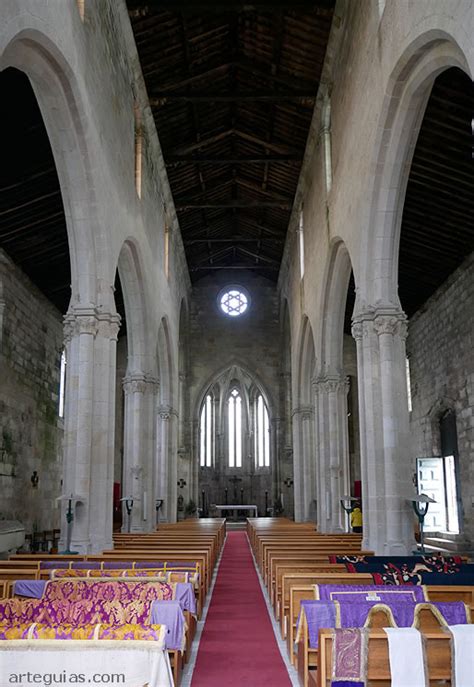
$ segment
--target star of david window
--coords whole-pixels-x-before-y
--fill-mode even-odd
[[[231,317],[237,317],[243,314],[248,309],[249,303],[249,297],[241,289],[232,287],[227,289],[219,295],[219,304],[222,311],[227,315]]]

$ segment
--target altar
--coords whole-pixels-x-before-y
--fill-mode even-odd
[[[258,509],[256,505],[232,504],[234,505],[215,505],[215,509],[219,511],[221,516],[225,515],[225,511],[234,511],[234,519],[237,519],[237,511],[249,511],[249,517],[258,517]]]

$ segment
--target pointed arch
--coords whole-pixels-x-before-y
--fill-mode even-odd
[[[458,67],[472,77],[467,57],[453,37],[443,31],[431,29],[420,35],[406,48],[392,72],[387,84],[384,105],[381,113],[374,155],[374,177],[368,227],[362,238],[361,261],[359,267],[360,281],[355,310],[361,312],[369,305],[379,304],[388,308],[401,309],[398,293],[398,262],[401,224],[405,195],[412,158],[428,99],[435,79],[442,72],[451,67]]]
[[[96,167],[93,150],[86,135],[87,107],[80,94],[81,89],[72,68],[52,37],[46,35],[43,23],[41,29],[25,28],[26,19],[30,25],[38,21],[31,15],[22,15],[2,28],[0,35],[0,70],[13,67],[26,74],[35,93],[51,146],[59,180],[66,222],[71,268],[71,306],[82,307],[93,305],[103,305],[110,312],[111,292],[103,295],[104,303],[97,303],[97,255],[106,253],[102,244],[102,232],[95,230],[101,224],[96,209],[98,205],[94,190],[96,186],[93,171]]]

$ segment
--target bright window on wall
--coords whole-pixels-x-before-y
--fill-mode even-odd
[[[300,271],[300,278],[303,279],[304,275],[304,266],[305,262],[304,251],[304,225],[303,208],[301,208],[299,218],[298,237],[299,235],[299,249]]]
[[[234,388],[230,393],[228,401],[228,465],[232,468],[236,467],[238,468],[242,467],[242,399],[238,390]]]
[[[60,368],[60,378],[59,397],[59,401],[58,414],[60,418],[64,418],[65,398],[66,369],[66,355],[64,350],[61,355]]]
[[[262,395],[261,394],[256,398],[254,418],[255,425],[254,429],[255,449],[255,457],[256,467],[269,467],[270,463],[270,444],[269,421],[269,415]]]
[[[200,467],[212,467],[213,463],[213,455],[214,443],[213,439],[214,429],[214,406],[212,396],[210,394],[206,395],[202,408],[200,419]]]

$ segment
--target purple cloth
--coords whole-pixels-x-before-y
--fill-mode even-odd
[[[161,568],[162,568],[166,565],[164,561],[143,561],[141,562],[135,562],[135,569]],[[129,565],[130,568],[133,565]]]
[[[396,600],[397,603],[405,601],[421,603],[425,601],[424,592],[422,586],[413,586],[394,589],[383,586],[365,585],[317,585],[319,593],[319,600],[324,601],[334,600],[343,601],[373,600],[382,603],[388,603],[392,600]]]
[[[399,604],[396,600],[392,600],[385,602],[369,601],[345,602],[339,602],[340,614],[340,628],[360,628],[364,626],[371,608],[381,603],[389,607],[392,612],[395,622],[398,627],[411,627],[413,624],[416,604],[403,601]]]
[[[111,569],[121,570],[122,569],[133,569],[133,561],[118,561],[120,562],[114,561],[104,561],[103,564],[102,569],[106,570]]]
[[[42,570],[61,569],[65,569],[69,568],[70,562],[68,561],[40,561],[40,569]]]
[[[184,650],[185,624],[185,617],[179,601],[153,601],[151,608],[151,624],[165,625],[167,629],[165,644],[166,649]]]
[[[176,586],[175,600],[179,601],[182,609],[188,611],[193,614],[197,613],[196,612],[196,599],[193,585],[190,583],[177,583]]]
[[[300,614],[297,623],[297,629],[301,621],[303,612],[306,616],[309,638],[309,644],[311,648],[318,648],[318,642],[319,630],[323,628],[334,628],[336,625],[336,608],[334,603],[330,601],[316,601],[302,600]]]
[[[47,580],[18,580],[14,582],[13,591],[14,595],[38,599],[42,598]]]
[[[464,603],[459,601],[453,602],[436,602],[432,603],[439,611],[449,626],[460,624],[467,624],[468,620],[466,612],[466,607]]]
[[[357,685],[362,686],[366,685],[367,671],[368,637],[368,633],[366,629],[335,629],[333,636],[333,657],[334,655],[331,685],[333,687],[353,687]]]

